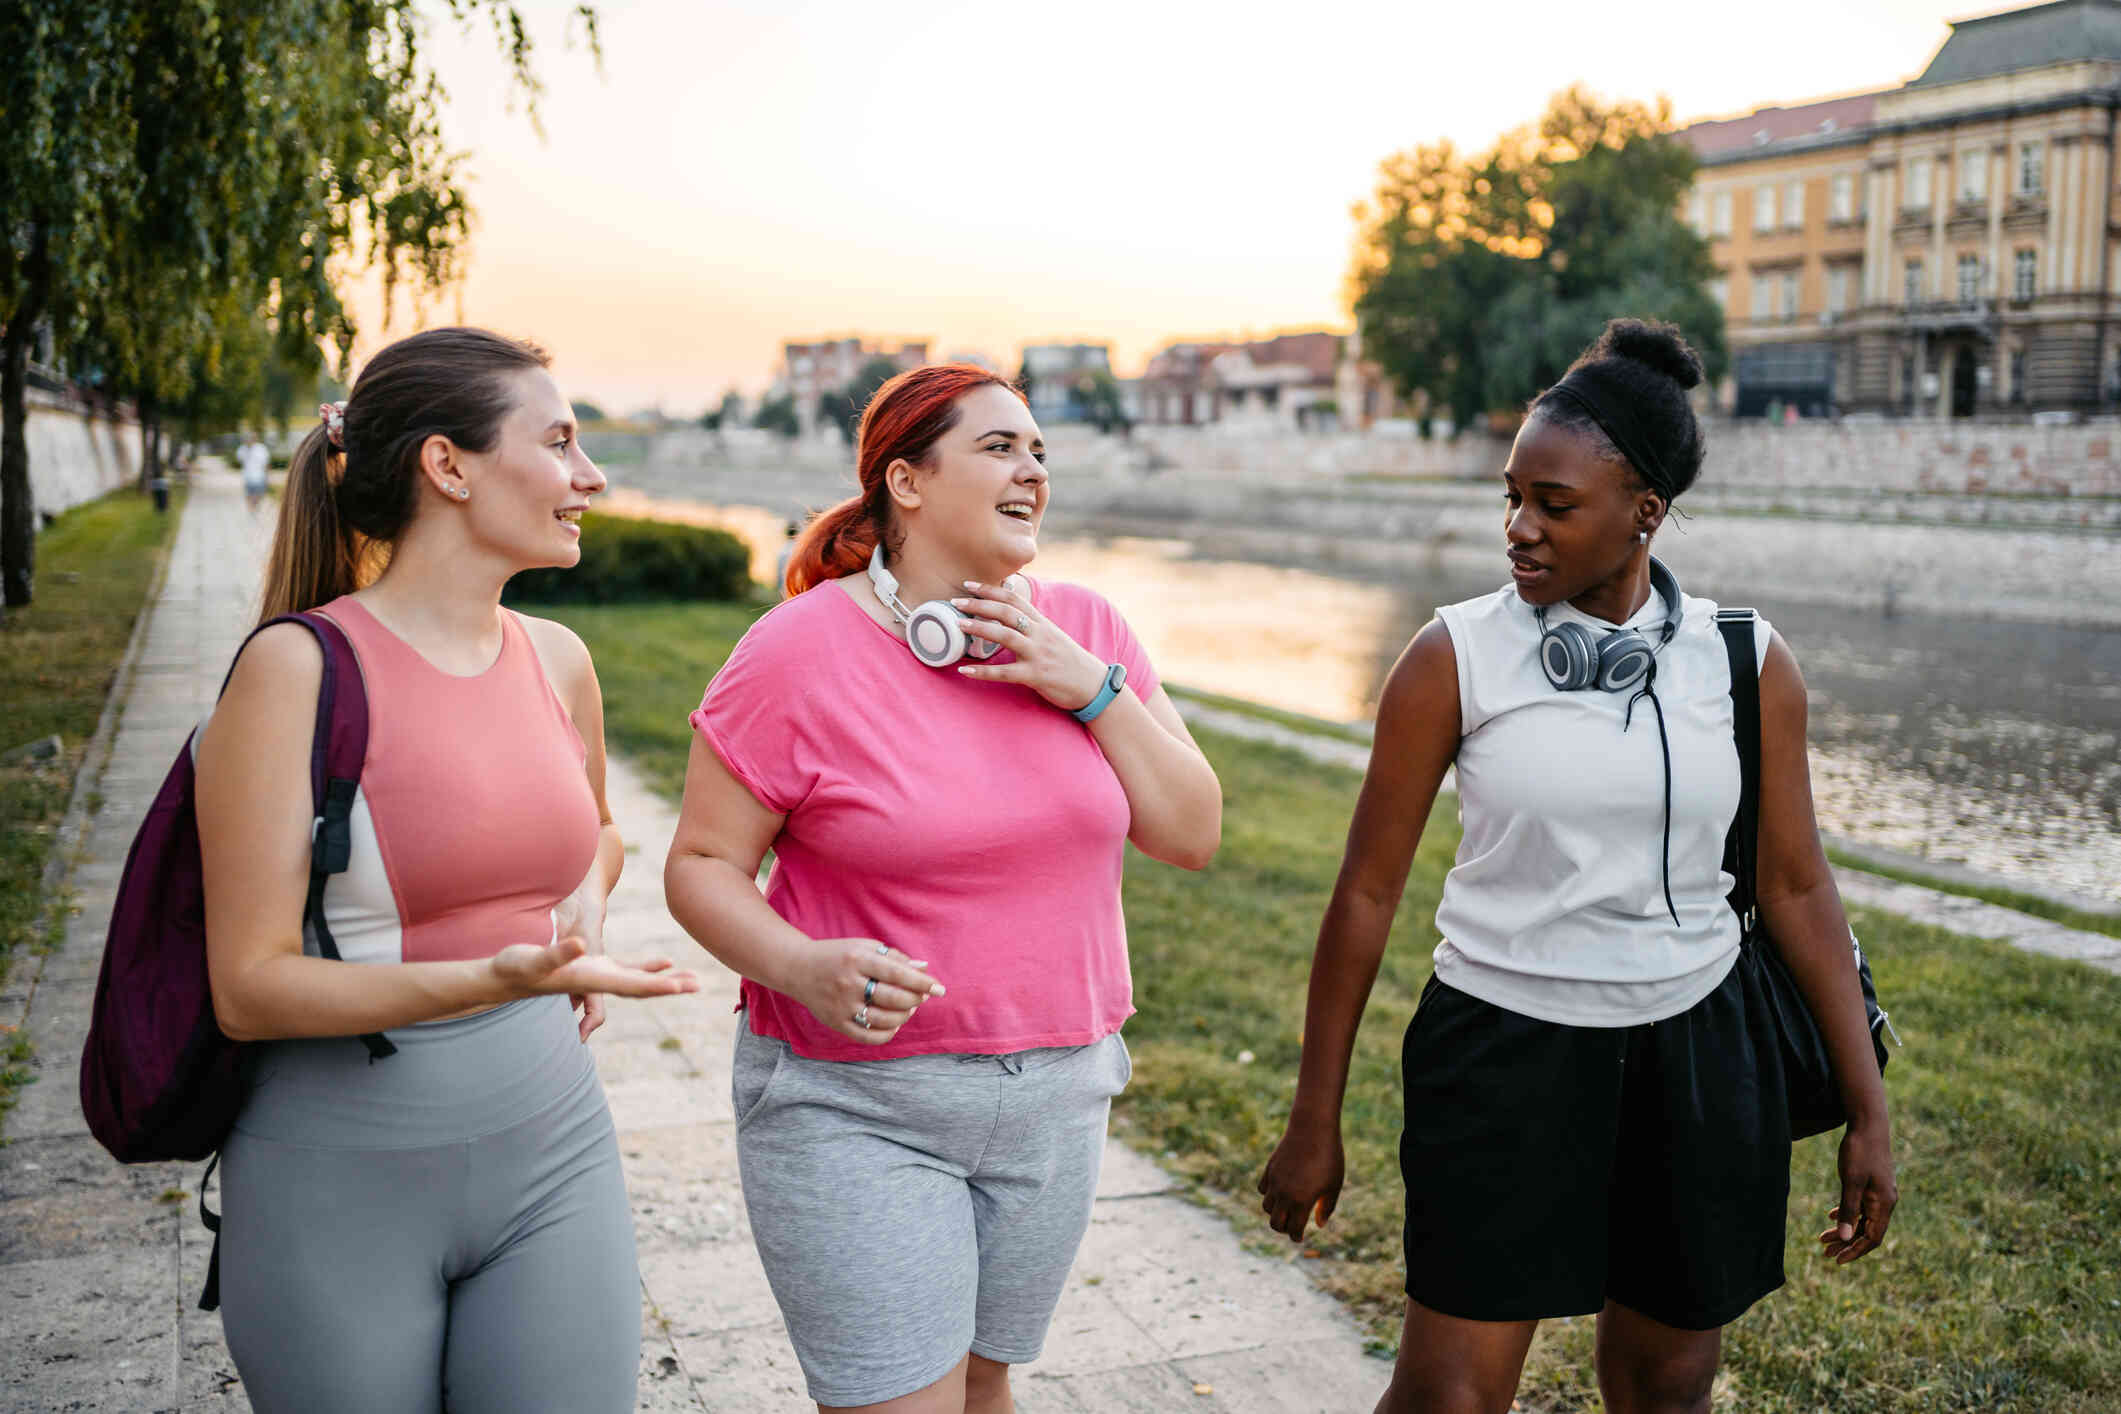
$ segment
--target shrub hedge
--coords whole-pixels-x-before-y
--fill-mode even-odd
[[[582,519],[581,560],[574,568],[525,571],[512,578],[503,596],[510,603],[615,603],[660,601],[733,601],[743,599],[752,587],[749,572],[751,552],[742,539],[721,529],[585,512]]]

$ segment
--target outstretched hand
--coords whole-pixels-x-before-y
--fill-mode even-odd
[[[621,959],[589,951],[586,940],[577,933],[548,945],[518,944],[501,949],[489,963],[502,985],[517,996],[560,994],[587,997],[602,995],[653,997],[698,991],[701,979],[690,970],[676,969],[667,957],[655,956]]]

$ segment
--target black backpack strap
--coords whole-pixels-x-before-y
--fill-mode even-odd
[[[367,737],[366,697],[357,659],[343,631],[327,617],[310,611],[277,616],[258,626],[247,639],[281,622],[299,624],[316,639],[323,661],[312,743],[310,768],[314,814],[312,828],[310,877],[304,906],[303,924],[317,940],[319,955],[331,961],[343,961],[324,915],[323,896],[329,875],[347,870],[351,855],[351,810],[356,796]],[[372,1061],[394,1054],[396,1047],[380,1032],[359,1036]],[[223,690],[235,667],[232,662]]]
[[[199,1207],[202,1224],[214,1235],[207,1274],[198,1309],[211,1312],[219,1307],[219,1264],[222,1222],[221,1215],[209,1209],[206,1202],[206,1187],[221,1157],[217,1150],[209,1161],[199,1181]]]
[[[1715,617],[1727,651],[1733,708],[1733,734],[1740,766],[1741,800],[1727,837],[1724,867],[1735,879],[1729,900],[1749,932],[1757,905],[1756,879],[1760,796],[1760,706],[1755,635],[1756,613],[1752,608],[1719,608]]]
[[[343,961],[326,919],[323,901],[328,877],[345,871],[351,863],[351,812],[356,799],[367,738],[366,695],[357,660],[342,630],[324,615],[305,613],[286,617],[303,624],[316,638],[325,659],[310,759],[315,815],[312,830],[310,875],[303,920],[317,941],[319,954],[328,960]],[[396,1047],[380,1032],[359,1036],[372,1061],[395,1054]]]

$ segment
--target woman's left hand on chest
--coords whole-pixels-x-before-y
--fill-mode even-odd
[[[1101,691],[1107,667],[1065,631],[1038,612],[1026,596],[1003,586],[967,583],[965,596],[952,599],[953,605],[971,616],[963,623],[967,633],[994,643],[1014,655],[1014,663],[968,661],[957,668],[962,675],[980,680],[1018,683],[1035,691],[1055,707],[1072,712],[1087,706]]]
[[[555,938],[580,937],[585,943],[586,955],[601,955],[605,950],[602,934],[606,910],[605,899],[589,898],[590,884],[585,880],[583,886],[563,900],[554,910]],[[569,1000],[581,1014],[578,1027],[580,1039],[585,1042],[606,1020],[606,1003],[601,993],[573,994]]]

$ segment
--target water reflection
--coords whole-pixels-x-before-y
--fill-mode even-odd
[[[1731,601],[1757,603],[1794,648],[1808,681],[1815,799],[1822,827],[1853,839],[2121,902],[2121,632],[1821,609],[1738,594]],[[1440,571],[1393,580],[1362,580],[1301,568],[1199,558],[1184,539],[1049,539],[1031,572],[1093,585],[1124,612],[1165,676],[1177,682],[1334,720],[1367,720],[1391,662],[1437,606],[1491,591],[1502,582]],[[764,510],[646,502],[634,505],[733,528],[753,543],[757,577],[767,578],[779,549],[782,519]]]

